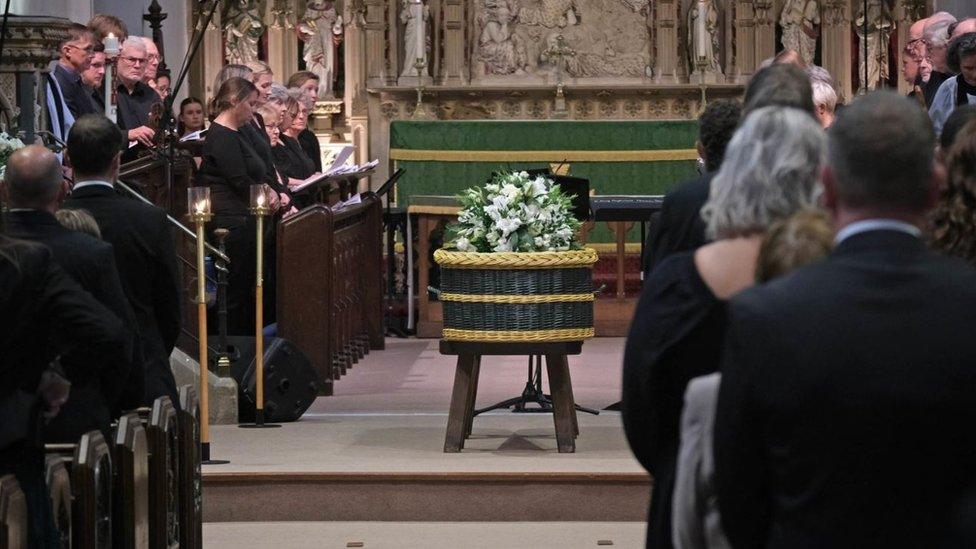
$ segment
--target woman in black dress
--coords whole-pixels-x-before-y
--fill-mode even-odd
[[[227,252],[231,260],[227,289],[228,333],[235,335],[254,335],[254,301],[252,291],[255,284],[256,239],[254,219],[249,210],[251,184],[268,184],[268,168],[262,156],[251,146],[250,141],[242,132],[242,128],[253,120],[253,110],[258,102],[258,91],[249,80],[233,77],[224,82],[211,102],[211,112],[217,114],[208,130],[203,149],[203,158],[197,177],[201,183],[210,187],[214,217],[209,229],[225,228],[230,231],[226,240]]]
[[[718,371],[726,323],[726,304],[730,297],[755,283],[756,260],[765,230],[774,222],[814,204],[819,189],[817,178],[825,144],[824,133],[810,115],[799,110],[780,107],[767,107],[751,113],[729,143],[720,171],[712,181],[709,199],[702,211],[707,233],[715,241],[694,251],[671,255],[654,269],[646,282],[628,337],[624,360],[622,421],[633,453],[654,478],[646,546],[656,549],[672,548],[671,505],[679,443],[681,409],[686,386],[692,378]]]
[[[297,72],[290,77],[287,84],[289,89],[297,90],[300,95],[299,100],[304,108],[304,114],[301,113],[295,117],[294,130],[289,132],[290,136],[296,139],[301,145],[307,156],[313,160],[315,171],[319,172],[323,170],[320,145],[317,137],[308,127],[309,117],[318,98],[319,78],[315,73],[306,70]]]
[[[280,133],[279,135],[280,143],[272,147],[275,161],[279,171],[289,179],[291,183],[305,179],[316,173],[314,162],[307,155],[298,141],[285,133],[293,124],[295,118],[299,113],[299,100],[293,95],[287,92],[280,99],[282,105],[279,126]]]

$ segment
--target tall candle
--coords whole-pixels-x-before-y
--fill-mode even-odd
[[[417,27],[416,40],[416,49],[418,57],[426,62],[426,37],[425,39],[426,28],[423,16],[423,5],[422,0],[416,0],[411,6]],[[420,67],[417,67],[418,77],[422,75]]]
[[[119,52],[119,43],[118,39],[111,31],[103,40],[104,49],[107,60],[103,86],[104,90],[105,115],[114,122],[117,120],[117,112],[116,107],[112,101],[114,61]]]

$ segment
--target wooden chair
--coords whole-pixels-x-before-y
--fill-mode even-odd
[[[61,455],[54,453],[46,455],[45,466],[45,478],[52,504],[52,515],[59,533],[60,541],[59,546],[67,549],[71,547],[72,517],[71,511],[72,501],[71,478],[66,463],[66,459]]]
[[[149,520],[148,493],[149,481],[148,444],[146,432],[141,419],[137,413],[129,413],[120,417],[114,433],[113,448],[113,455],[115,462],[114,507],[113,538],[115,547],[145,549],[149,548]]]
[[[76,549],[97,549],[112,547],[112,488],[113,480],[110,450],[101,432],[92,431],[83,435],[74,451],[73,463],[70,471],[73,498],[72,505],[72,547]]]
[[[176,411],[169,397],[163,396],[156,399],[153,404],[146,429],[149,449],[149,546],[153,548],[179,547],[180,514],[179,507],[179,477],[180,473],[179,428]]]
[[[192,385],[181,386],[179,392],[181,409],[178,414],[180,427],[180,546],[185,549],[194,549],[202,547],[202,490],[199,422],[199,404],[196,391]]]
[[[14,475],[6,475],[0,478],[0,549],[18,549],[27,546],[28,519],[25,496],[21,490]]]

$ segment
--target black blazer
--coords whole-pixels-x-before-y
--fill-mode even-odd
[[[109,369],[130,362],[132,348],[119,319],[79,287],[54,261],[50,250],[40,245],[13,240],[0,235],[0,322],[0,401],[10,398],[16,390],[32,394],[36,391],[42,372],[55,357],[64,352],[85,353],[102,361]],[[9,472],[13,466],[23,467],[24,454],[20,448],[0,448],[0,472]],[[12,425],[4,424],[2,429],[10,429]]]
[[[961,262],[936,255],[913,236],[889,229],[857,234],[842,242],[825,261],[803,268],[771,283],[744,291],[732,300],[715,427],[716,489],[725,532],[735,548],[939,547],[951,520],[954,506],[976,477],[976,291],[976,270]]]
[[[98,221],[104,240],[112,244],[123,288],[135,314],[141,338],[141,345],[146,366],[146,404],[150,403],[158,396],[169,395],[177,405],[178,397],[173,376],[169,366],[169,358],[181,329],[180,298],[180,284],[173,236],[164,210],[120,195],[106,185],[92,185],[75,190],[63,207],[85,209]]]
[[[65,228],[49,212],[37,210],[19,210],[8,213],[5,220],[8,234],[13,237],[38,242],[49,248],[58,264],[85,290],[122,320],[126,334],[133,342],[137,341],[135,317],[122,289],[112,246],[88,235]],[[107,430],[110,417],[116,415],[124,408],[140,407],[145,394],[145,376],[140,352],[131,364],[116,364],[114,369],[99,359],[95,361],[83,360],[69,354],[62,357],[62,364],[69,379],[75,386],[97,382],[99,390],[92,392],[91,402],[80,402],[75,391],[70,402],[72,407],[79,405],[88,408],[104,409],[105,423],[98,425],[77,425],[77,434],[67,438],[76,440],[83,433],[94,428]],[[79,419],[68,411],[55,420]]]
[[[700,210],[708,200],[711,181],[715,174],[711,172],[702,175],[695,179],[684,182],[665,196],[657,223],[652,224],[647,240],[645,263],[643,267],[646,279],[649,272],[667,257],[675,253],[697,249],[706,243],[704,222],[701,217]]]

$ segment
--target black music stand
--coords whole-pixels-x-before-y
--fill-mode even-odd
[[[542,355],[529,355],[527,381],[520,395],[481,409],[473,410],[473,416],[496,409],[511,408],[513,413],[548,413],[554,411],[551,395],[544,393],[542,386]],[[587,179],[549,173],[549,168],[525,170],[530,176],[541,175],[560,185],[561,189],[567,194],[572,195],[572,210],[574,217],[584,222],[590,218],[589,183]],[[599,415],[599,411],[573,403],[576,410],[595,415]],[[538,407],[529,407],[530,403],[535,403]]]

